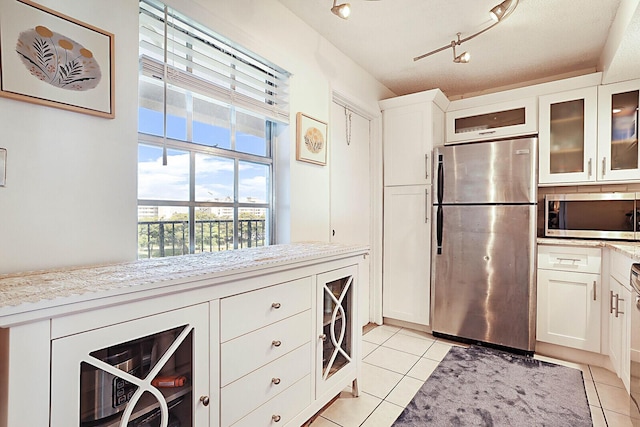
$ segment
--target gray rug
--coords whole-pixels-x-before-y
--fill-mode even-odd
[[[518,427],[527,426],[572,427],[593,426],[581,371],[566,367],[483,347],[473,346],[469,348],[453,347],[392,426],[397,427],[448,426],[501,426]]]

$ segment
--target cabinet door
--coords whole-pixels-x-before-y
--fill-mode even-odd
[[[598,98],[598,180],[640,180],[640,151],[638,147],[638,111],[640,96],[640,79],[599,87]]]
[[[210,397],[209,355],[208,304],[191,307],[123,323],[55,340],[52,344],[52,360],[51,427],[63,427],[98,424],[102,427],[125,425],[147,420],[151,423],[158,423],[163,419],[183,425],[203,427],[210,425],[209,408],[217,408],[217,393]]]
[[[601,315],[600,311],[601,297],[600,275],[549,270],[538,270],[537,287],[537,340],[593,352],[600,352],[600,333]]]
[[[431,156],[435,127],[442,129],[444,120],[441,112],[438,107],[428,103],[421,103],[383,110],[384,167],[384,185],[403,185],[426,184],[431,182]],[[441,113],[437,116],[441,120],[433,122],[432,114],[434,110]]]
[[[610,290],[607,296],[608,300],[607,304],[609,316],[609,356],[616,373],[620,375],[623,360],[622,351],[624,327],[624,302],[620,302],[622,286],[613,276],[610,276]]]
[[[383,316],[424,325],[429,325],[430,305],[430,253],[431,239],[430,227],[431,195],[429,186],[408,186],[406,187],[386,187],[384,191],[383,299]]]
[[[446,112],[446,137],[448,143],[471,141],[479,141],[514,136],[535,134],[538,128],[537,121],[535,98],[528,98],[520,100],[509,101],[498,104],[451,111]]]
[[[597,87],[591,87],[543,96],[539,97],[539,180],[540,184],[579,182],[588,182],[596,180],[597,105]]]
[[[357,266],[352,266],[317,275],[317,293],[319,309],[317,315],[317,331],[318,335],[316,378],[316,398],[335,386],[343,387],[356,377],[358,368],[360,332],[361,328],[358,319],[357,300],[358,270]]]

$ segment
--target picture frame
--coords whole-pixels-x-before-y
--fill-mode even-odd
[[[115,118],[115,92],[114,35],[101,29],[28,0],[0,0],[0,93],[1,97],[33,103],[106,118]]]
[[[296,159],[300,161],[311,163],[324,166],[327,163],[328,127],[327,123],[298,111],[296,119],[296,127],[297,131],[296,142]]]

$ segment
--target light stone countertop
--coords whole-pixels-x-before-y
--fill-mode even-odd
[[[46,309],[97,298],[102,294],[111,296],[205,279],[212,279],[241,273],[256,272],[274,267],[292,265],[344,255],[356,255],[369,253],[369,248],[361,245],[349,245],[315,242],[270,246],[163,258],[147,259],[115,264],[41,271],[37,271],[0,275],[0,317],[18,314],[22,311]]]
[[[629,257],[636,261],[640,261],[640,242],[622,241],[595,240],[581,239],[546,238],[545,238],[537,238],[537,243],[541,245],[568,246],[597,247],[611,249]]]

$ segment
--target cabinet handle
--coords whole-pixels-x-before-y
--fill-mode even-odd
[[[321,334],[320,336],[319,334],[319,339],[323,341],[326,341],[327,335],[325,334]]]
[[[429,180],[429,155],[427,154],[425,154],[425,179]]]
[[[274,347],[278,347],[282,345],[281,341],[277,340],[273,340],[272,343],[272,344]]]
[[[614,298],[614,294],[612,290],[610,290],[610,314],[612,314],[614,309],[614,305],[613,302]]]
[[[279,415],[273,415],[272,418],[273,421],[277,423],[278,422],[281,420],[281,416]]]
[[[487,131],[477,133],[480,135],[487,135],[496,133],[496,131],[494,130],[492,131]]]
[[[272,383],[275,385],[279,385],[281,381],[280,378],[278,378],[274,377],[273,379],[272,377]]]
[[[606,172],[606,157],[603,157],[602,162],[602,177],[604,177]]]
[[[425,223],[428,223],[429,215],[428,217],[429,211],[429,204],[428,202],[429,198],[428,189],[425,189]]]
[[[592,158],[589,158],[588,165],[588,177],[590,178],[592,175]]]
[[[205,407],[209,405],[210,401],[210,400],[209,396],[201,396],[199,400],[200,400]]]
[[[274,302],[271,306],[273,309],[277,309],[281,308],[281,303]]]
[[[593,300],[596,301],[597,299],[597,297],[596,282],[594,279],[593,284]]]
[[[619,298],[619,294],[616,294],[616,308],[615,306],[616,314],[616,318],[619,317],[620,314],[624,314],[624,312],[619,310],[619,303],[620,301],[624,302],[626,300]]]

